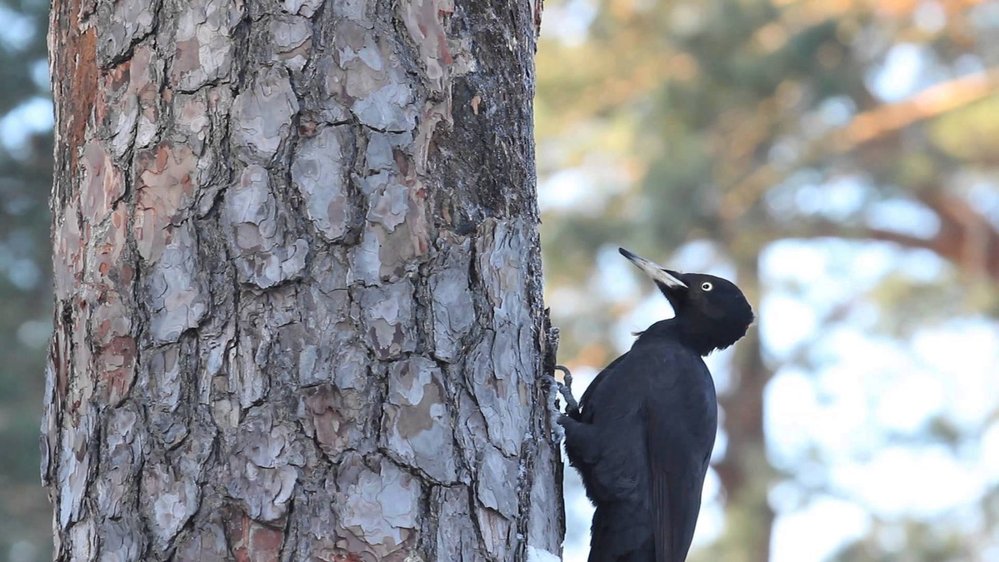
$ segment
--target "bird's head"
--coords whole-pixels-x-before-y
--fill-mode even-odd
[[[649,276],[668,300],[674,310],[679,328],[685,342],[703,356],[714,350],[727,348],[743,337],[754,319],[752,308],[739,288],[729,281],[712,275],[695,273],[679,273],[662,267],[620,247],[619,252]]]

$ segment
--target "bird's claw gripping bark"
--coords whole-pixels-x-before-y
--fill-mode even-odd
[[[560,394],[566,402],[566,406],[565,411],[567,415],[574,418],[579,415],[579,405],[572,393],[571,387],[572,383],[572,375],[568,368],[561,365],[557,365],[553,368],[564,373],[564,382],[555,381]]]

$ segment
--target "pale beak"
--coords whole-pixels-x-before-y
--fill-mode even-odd
[[[623,248],[619,248],[619,252],[639,268],[655,281],[663,286],[673,289],[677,289],[681,288],[686,289],[687,285],[678,278],[677,273],[668,270]]]

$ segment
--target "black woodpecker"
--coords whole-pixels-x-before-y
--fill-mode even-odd
[[[579,471],[588,496],[596,508],[592,524],[589,562],[684,562],[691,543],[699,511],[703,484],[715,438],[717,423],[717,403],[713,380],[701,357],[717,349],[724,349],[743,337],[754,318],[751,307],[738,287],[729,281],[706,274],[683,274],[663,268],[622,248],[619,252],[651,277],[676,312],[673,318],[656,322],[638,336],[631,349],[602,370],[588,388],[577,405],[571,394],[571,376],[566,372],[566,384],[558,386],[566,401],[566,413],[558,419],[565,431],[565,445],[570,464]]]

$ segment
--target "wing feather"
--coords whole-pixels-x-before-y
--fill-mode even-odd
[[[646,444],[655,553],[654,562],[683,562],[689,549],[698,515],[703,480],[714,439],[717,413],[713,387],[708,373],[699,359],[676,353],[665,353],[659,375],[651,378],[645,402]]]
[[[647,411],[647,448],[648,452],[653,532],[655,552],[655,562],[672,562],[671,554],[674,550],[673,523],[671,516],[670,480],[671,472],[667,460],[668,451],[665,449],[669,442],[668,436],[664,434],[667,428],[654,410],[650,408]]]

